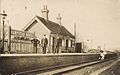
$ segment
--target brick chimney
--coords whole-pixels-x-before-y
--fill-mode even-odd
[[[48,16],[49,10],[47,9],[47,5],[44,5],[44,7],[41,12],[42,13],[42,17],[47,20],[48,20]]]
[[[62,17],[60,15],[60,13],[59,13],[57,18],[56,18],[58,22],[59,25],[61,25],[61,21]]]

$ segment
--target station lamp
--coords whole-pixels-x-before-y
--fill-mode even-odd
[[[4,53],[4,38],[5,40],[4,34],[5,36],[4,31],[5,23],[5,19],[7,16],[7,15],[4,10],[0,15],[1,15],[3,20],[2,29],[2,44],[1,53]]]

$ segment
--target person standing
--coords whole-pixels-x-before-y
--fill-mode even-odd
[[[100,59],[102,60],[105,59],[105,55],[108,54],[106,52],[101,50],[100,53],[101,51],[100,56],[99,60]]]
[[[52,52],[56,53],[60,53],[59,52],[60,40],[59,36],[58,35],[55,42],[55,50]]]
[[[34,37],[31,41],[33,44],[33,49],[36,54],[37,52],[37,45],[41,42],[36,38],[38,37]]]
[[[46,54],[46,49],[48,42],[48,38],[47,40],[46,36],[45,34],[41,41],[42,48],[43,52],[43,54]]]

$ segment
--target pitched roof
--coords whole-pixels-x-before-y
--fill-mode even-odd
[[[59,34],[72,37],[73,38],[75,37],[62,25],[60,25],[56,23],[49,20],[45,20],[44,18],[37,16],[36,16],[46,27],[50,30],[52,34]],[[25,30],[28,28],[24,29]],[[28,25],[27,27],[29,27]]]

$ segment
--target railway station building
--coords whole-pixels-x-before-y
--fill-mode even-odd
[[[48,17],[49,11],[47,8],[47,6],[44,6],[44,7],[41,12],[42,13],[42,17],[38,16],[36,16],[21,30],[23,31],[34,32],[37,37],[38,40],[40,40],[40,43],[42,38],[45,34],[48,40],[48,44],[47,51],[49,53],[51,53],[54,48],[55,39],[56,39],[59,34],[60,40],[61,38],[60,48],[60,52],[75,52],[74,47],[75,39],[74,35],[71,35],[73,34],[69,32],[61,23],[61,19],[62,19],[60,15],[60,13],[57,18],[58,22],[59,23],[56,23],[52,21],[49,20],[49,15]],[[39,47],[40,51],[42,51],[42,49],[43,48]]]

